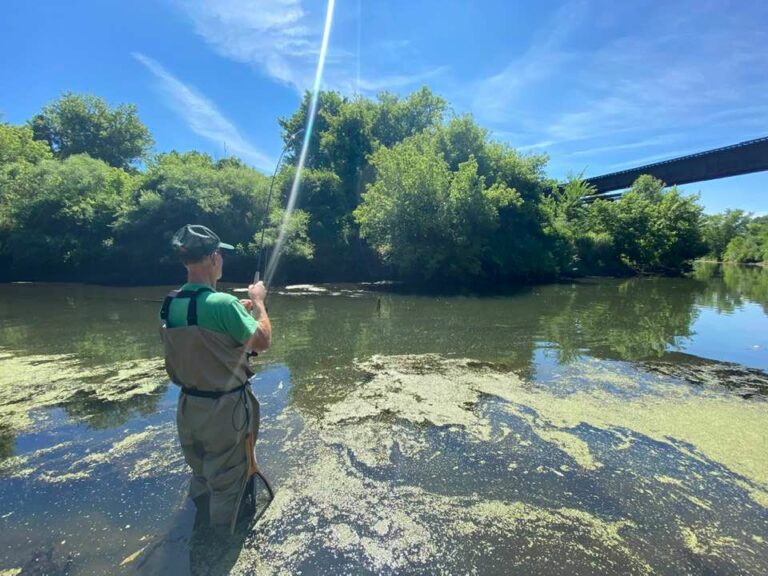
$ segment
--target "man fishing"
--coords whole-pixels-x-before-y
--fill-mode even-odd
[[[249,385],[248,355],[252,352],[260,352],[269,348],[271,341],[271,325],[265,308],[266,288],[261,281],[248,287],[248,300],[240,300],[229,294],[216,291],[217,282],[222,276],[224,253],[234,247],[222,242],[215,233],[205,226],[188,224],[177,231],[172,238],[172,247],[187,270],[187,283],[167,296],[161,310],[161,336],[165,350],[165,366],[170,379],[181,388],[177,411],[177,426],[184,458],[193,471],[189,494],[197,508],[197,523],[209,523],[214,527],[225,527],[233,531],[238,520],[250,517],[255,511],[253,492],[254,474],[260,474],[256,465],[255,445],[259,424],[259,404]]]

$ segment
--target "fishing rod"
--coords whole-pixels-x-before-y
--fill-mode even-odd
[[[298,136],[304,132],[303,127],[289,136],[287,141],[280,154],[271,180],[266,202],[265,211],[262,219],[261,228],[261,235],[257,257],[257,264],[253,282],[255,284],[260,280],[262,263],[263,258],[266,223],[269,213],[269,208],[274,185],[281,164],[284,156],[287,151],[293,144]]]
[[[288,149],[294,142],[299,135],[304,132],[304,129],[299,129],[288,137],[287,141],[282,150],[277,162],[273,175],[271,179],[261,224],[261,234],[257,258],[257,264],[253,282],[255,284],[259,282],[261,274],[266,226],[274,184],[284,156]],[[252,522],[257,522],[265,512],[274,499],[274,491],[269,481],[256,464],[255,453],[255,437],[249,433],[246,438],[246,442],[249,446],[248,451],[248,462],[250,477],[258,476],[267,490],[269,497],[267,504],[259,513],[254,516]],[[256,351],[251,351],[246,355],[249,357],[258,355]],[[254,485],[250,484],[249,491],[252,491]],[[256,498],[253,496],[255,506]]]

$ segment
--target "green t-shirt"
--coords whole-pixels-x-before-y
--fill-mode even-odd
[[[258,328],[258,322],[252,318],[244,307],[235,296],[222,292],[205,292],[197,296],[197,310],[198,326],[207,329],[229,335],[242,345],[246,342]],[[169,309],[167,327],[172,328],[187,325],[187,312],[189,299],[182,298],[173,299]],[[201,284],[187,283],[182,286],[180,290],[195,290],[206,286]]]

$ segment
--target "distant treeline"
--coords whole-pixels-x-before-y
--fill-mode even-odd
[[[544,280],[575,274],[677,273],[691,260],[704,255],[743,263],[768,260],[768,220],[737,211],[706,217],[696,196],[686,196],[645,175],[619,201],[581,201],[592,190],[576,176],[563,185],[546,176],[546,154],[523,154],[495,140],[469,116],[450,115],[445,101],[424,88],[403,99],[384,92],[376,100],[323,91],[309,148],[299,202],[289,224],[289,239],[279,274],[282,281],[346,281],[395,278],[426,285],[474,285]],[[289,137],[307,124],[308,96],[292,116],[278,120],[289,148],[286,162],[277,177],[275,199],[267,216],[263,213],[270,179],[233,157],[217,160],[198,152],[152,154],[153,139],[132,105],[110,106],[101,98],[67,93],[22,126],[0,124],[0,278],[7,280],[58,280],[139,283],[173,282],[181,273],[168,248],[171,233],[187,222],[207,224],[238,249],[228,261],[226,280],[245,281],[252,276],[262,221],[266,221],[267,247],[276,240],[301,143]]]

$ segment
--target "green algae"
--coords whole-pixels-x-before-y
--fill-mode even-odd
[[[61,484],[89,479],[106,467],[117,468],[130,481],[152,478],[161,478],[182,473],[187,468],[177,444],[175,425],[167,424],[158,426],[150,426],[142,431],[131,434],[106,446],[94,448],[86,447],[85,454],[78,455],[72,449],[74,443],[68,442],[30,452],[23,455],[10,458],[0,464],[0,474],[9,478],[27,478],[51,484]]]
[[[81,403],[87,401],[104,404],[120,403],[154,393],[168,381],[161,358],[154,358],[94,366],[85,366],[75,355],[25,355],[0,348],[0,427],[15,433],[31,429],[33,425],[32,412],[37,409]]]
[[[480,399],[481,391],[472,388],[464,379],[465,372],[458,370],[450,363],[443,363],[437,355],[398,356],[393,363],[392,357],[375,357],[371,360],[359,364],[360,369],[371,374],[372,379],[346,397],[343,401],[330,406],[323,418],[324,423],[331,425],[374,417],[392,415],[416,424],[430,424],[436,426],[460,426],[470,434],[481,440],[489,440],[491,433],[490,423],[472,410]]]
[[[768,403],[748,402],[719,392],[695,390],[666,381],[656,376],[651,377],[653,388],[646,393],[625,397],[606,391],[607,385],[627,388],[630,377],[622,373],[615,374],[591,361],[569,367],[568,379],[601,384],[585,390],[556,395],[550,388],[529,384],[513,373],[500,372],[487,362],[480,366],[469,360],[443,359],[434,355],[416,356],[375,357],[359,366],[371,373],[371,381],[329,409],[326,421],[332,423],[391,415],[416,423],[440,426],[457,425],[479,440],[490,440],[492,424],[473,409],[484,395],[495,396],[507,402],[507,410],[530,423],[531,430],[543,440],[554,444],[587,470],[598,467],[586,444],[569,431],[583,424],[613,432],[625,443],[628,434],[641,434],[663,443],[681,442],[695,447],[697,454],[689,452],[692,457],[704,457],[721,464],[754,484],[749,490],[755,500],[764,506],[768,495],[768,426]],[[635,388],[644,375],[638,372],[630,387]]]
[[[529,423],[532,432],[537,435],[540,439],[554,446],[558,449],[572,458],[582,469],[589,470],[594,470],[602,467],[602,463],[598,462],[591,453],[588,443],[568,431],[556,429],[546,424],[542,424],[537,418],[519,409],[519,406],[509,406],[509,410],[513,412],[522,419]]]
[[[725,388],[733,390],[739,394],[750,396],[757,394],[768,395],[768,374],[760,370],[728,362],[719,362],[679,353],[672,353],[669,360],[645,361],[643,366],[654,373],[670,378],[674,378],[711,389],[720,389]]]
[[[494,542],[506,542],[521,554],[509,552],[509,567],[523,570],[545,566],[548,558],[578,558],[595,572],[650,574],[654,570],[637,546],[638,523],[626,517],[605,517],[578,507],[550,507],[526,501],[489,499],[476,495],[453,495],[432,491],[428,485],[392,482],[359,468],[359,464],[376,471],[391,469],[396,475],[404,457],[411,466],[428,466],[439,453],[424,437],[425,428],[439,429],[447,438],[460,435],[482,446],[501,444],[535,448],[507,426],[495,426],[484,404],[491,397],[501,401],[497,409],[515,416],[530,432],[567,458],[555,468],[540,466],[536,470],[563,478],[575,468],[592,475],[604,466],[593,456],[590,444],[573,430],[583,423],[615,434],[617,455],[631,449],[640,435],[671,443],[665,425],[686,442],[696,438],[695,454],[708,458],[718,457],[741,471],[751,471],[739,458],[724,456],[707,442],[709,436],[700,431],[688,431],[683,424],[696,421],[701,411],[723,409],[725,419],[734,417],[730,407],[743,408],[740,399],[690,394],[660,382],[651,393],[617,401],[629,404],[623,411],[615,410],[611,396],[597,385],[587,393],[560,395],[489,364],[427,356],[374,357],[357,365],[365,376],[358,388],[328,407],[324,415],[310,418],[304,431],[283,447],[286,452],[305,454],[305,460],[280,486],[275,500],[244,549],[232,573],[292,573],[302,569],[317,549],[374,572],[412,570],[428,566],[432,572],[451,572],[452,557],[444,551],[473,541],[490,553],[502,553]],[[688,502],[705,514],[713,512],[711,503],[690,491],[684,481],[662,473],[648,479],[638,478],[639,490],[653,501],[658,486],[671,486],[678,490],[671,498]],[[698,539],[695,546],[722,551],[732,544],[733,537],[699,528],[688,528]],[[580,377],[609,385],[610,371],[593,372],[588,364]],[[679,412],[668,409],[672,401],[682,403]],[[520,463],[511,461],[505,467],[512,473]],[[754,414],[765,414],[766,406],[756,405]],[[619,385],[626,386],[627,374],[620,374]],[[762,476],[753,473],[750,481],[757,482]],[[396,466],[393,454],[402,460]]]
[[[686,425],[713,426],[726,442],[734,441],[720,418],[733,418],[743,406],[755,411],[737,422],[747,428],[747,439],[760,440],[759,416],[766,417],[766,405],[712,393],[694,393],[654,375],[650,391],[625,373],[616,373],[590,362],[572,365],[562,383],[567,392],[530,382],[500,365],[430,356],[377,356],[354,367],[360,374],[359,386],[326,406],[325,413],[302,414],[307,424],[296,433],[289,423],[298,415],[289,407],[269,423],[280,429],[279,456],[297,460],[278,481],[276,499],[248,536],[231,573],[236,574],[291,574],[311,570],[318,553],[340,563],[339,573],[354,571],[456,573],[459,561],[481,572],[490,558],[503,558],[506,572],[545,573],[569,564],[594,573],[650,574],[658,567],[648,560],[655,554],[642,532],[649,529],[623,511],[611,513],[576,500],[567,505],[527,500],[525,485],[518,496],[442,492],[426,482],[399,477],[407,469],[439,465],[452,451],[451,442],[459,438],[480,450],[504,448],[509,459],[501,468],[511,475],[527,468],[522,453],[538,459],[543,448],[556,457],[537,468],[536,482],[580,475],[599,478],[608,466],[627,456],[646,437],[675,446],[682,458],[717,461],[746,478],[739,486],[759,496],[760,471],[748,467],[759,455],[722,454],[703,430],[688,430]],[[182,473],[186,468],[178,449],[172,424],[135,432],[81,456],[71,456],[71,446],[63,444],[14,459],[16,469],[45,482],[74,482],[98,473],[105,466],[115,466],[127,479],[142,479]],[[682,520],[673,526],[679,547],[699,557],[723,559],[739,546],[759,559],[761,541],[750,535],[738,541],[717,526]],[[688,503],[685,513],[705,518],[714,508],[691,482],[696,473],[665,472],[638,479],[639,492],[657,507]],[[604,460],[591,438],[577,430],[584,425],[605,431],[613,440],[614,458]],[[618,397],[607,390],[618,387],[634,391],[630,398]],[[53,460],[58,471],[52,475],[44,467]],[[591,382],[586,391],[578,391],[577,382]],[[667,502],[659,496],[666,491],[672,491]]]
[[[674,485],[679,487],[683,487],[683,481],[679,479],[670,477],[665,475],[656,475],[654,477],[656,481],[663,484],[667,484]]]
[[[680,390],[680,387],[659,385],[653,394],[627,399],[600,391],[579,392],[563,396],[553,395],[540,390],[534,392],[517,389],[502,391],[506,399],[534,409],[542,420],[555,427],[569,429],[582,424],[607,430],[630,430],[664,443],[679,441],[693,446],[698,454],[721,464],[756,485],[749,488],[754,499],[764,505],[768,487],[768,428],[765,424],[768,414],[768,403],[746,403],[739,399],[716,393],[698,393]]]
[[[236,574],[258,573],[263,574],[296,573],[319,550],[341,557],[354,558],[353,565],[375,572],[401,572],[422,568],[434,572],[451,572],[451,558],[446,556],[446,548],[473,538],[487,538],[489,534],[544,550],[566,550],[587,559],[599,568],[624,567],[627,574],[648,574],[647,565],[633,553],[622,532],[632,522],[622,519],[606,520],[582,510],[562,508],[551,509],[522,502],[487,501],[477,496],[452,496],[433,492],[422,486],[397,485],[365,475],[356,468],[346,451],[335,450],[343,434],[337,430],[329,443],[324,440],[325,430],[316,436],[309,426],[293,446],[308,456],[307,461],[279,487],[275,500],[251,535],[232,572]],[[400,435],[399,426],[379,421],[397,439]],[[358,426],[351,426],[350,436],[366,433]]]
[[[557,557],[578,556],[596,572],[653,573],[653,568],[636,548],[637,540],[625,537],[639,529],[636,523],[626,518],[603,518],[583,508],[551,508],[520,501],[501,501],[434,493],[424,486],[394,485],[376,481],[356,468],[355,461],[377,469],[393,466],[392,452],[423,426],[442,428],[449,437],[460,433],[480,444],[510,443],[529,448],[531,444],[506,426],[495,427],[483,404],[490,397],[502,400],[501,409],[516,417],[536,436],[569,458],[556,469],[540,466],[536,470],[562,477],[572,471],[569,460],[586,473],[597,473],[604,465],[594,457],[590,443],[574,431],[583,424],[613,434],[617,456],[631,449],[641,436],[671,445],[687,460],[717,462],[748,480],[731,480],[760,503],[765,481],[764,425],[768,404],[749,403],[725,394],[693,392],[658,375],[615,373],[590,361],[572,366],[563,384],[570,393],[560,394],[548,387],[533,384],[492,364],[427,355],[386,357],[378,356],[357,365],[366,376],[358,387],[333,405],[309,427],[319,431],[311,452],[318,457],[301,475],[323,482],[290,482],[289,498],[265,519],[266,531],[278,533],[305,515],[322,518],[333,526],[316,532],[307,546],[350,555],[368,569],[396,571],[423,564],[441,570],[439,549],[447,543],[475,539],[485,542],[493,535],[532,551],[510,561],[510,567],[537,566],[548,550]],[[688,502],[703,514],[712,514],[714,505],[698,493],[701,485],[689,483],[702,476],[692,470],[685,480],[663,474],[638,479],[638,492],[660,507],[659,486],[673,486],[672,501]],[[737,545],[734,537],[720,533],[715,524],[681,527],[681,544],[692,552],[720,558]],[[307,550],[280,550],[280,544],[257,538],[238,567],[257,566],[270,574],[271,561],[291,571],[308,559]],[[408,456],[411,462],[430,463],[434,457],[428,444],[416,437]],[[630,397],[621,397],[607,390],[633,390]],[[252,552],[270,545],[274,555]],[[586,391],[578,391],[575,383],[590,382]],[[506,469],[514,472],[520,464],[511,460]]]
[[[524,549],[548,547],[558,550],[558,555],[566,556],[576,554],[588,559],[593,569],[598,572],[621,569],[625,574],[653,574],[653,569],[633,551],[630,545],[621,534],[624,529],[637,527],[629,520],[610,521],[603,520],[583,510],[565,508],[553,509],[540,508],[519,502],[506,503],[497,501],[486,501],[470,506],[467,510],[468,521],[464,520],[457,525],[457,532],[463,537],[478,535],[485,537],[494,532],[507,538],[516,536],[524,542]],[[512,557],[510,567],[523,563]],[[531,560],[524,553],[519,560]],[[614,558],[610,558],[606,552],[614,552]]]
[[[735,550],[743,548],[735,538],[721,534],[717,526],[709,525],[696,525],[692,526],[681,526],[679,535],[685,547],[693,553],[700,556],[710,556],[718,558],[726,558],[732,556]]]

